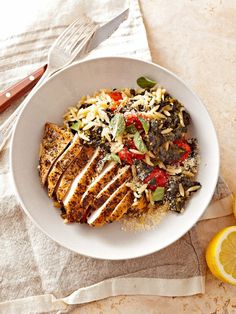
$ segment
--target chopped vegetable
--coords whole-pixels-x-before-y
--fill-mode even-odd
[[[149,175],[145,178],[143,182],[147,184],[148,182],[148,188],[154,191],[158,186],[160,187],[164,187],[167,185],[168,181],[168,174],[163,170],[157,167],[155,167]]]
[[[142,153],[146,153],[148,150],[139,132],[136,132],[134,135],[134,143],[137,149]]]
[[[139,77],[137,80],[137,85],[141,87],[142,88],[146,89],[154,87],[157,83],[157,82],[150,79],[146,77]]]
[[[119,156],[114,153],[110,153],[112,154],[109,154],[105,156],[105,160],[111,160],[121,164],[121,160]]]
[[[145,157],[146,156],[142,154],[134,153],[132,152],[133,159],[143,160]]]
[[[133,124],[136,128],[137,129],[141,130],[143,127],[141,122],[137,114],[135,113],[125,113],[124,118],[125,116],[125,122],[127,127]]]
[[[76,131],[77,132],[81,124],[81,121],[77,121],[73,123],[70,127],[70,129]]]
[[[139,119],[146,134],[148,134],[148,133],[150,126],[150,125],[149,121],[148,121],[142,117],[139,116],[138,119]]]
[[[131,139],[127,141],[127,145],[129,149],[136,149],[136,147],[133,140],[132,141]]]
[[[123,114],[115,114],[115,116],[111,119],[110,124],[111,131],[114,139],[123,134],[125,130],[125,122]]]
[[[168,202],[170,207],[170,210],[180,213],[181,212],[185,202],[185,198],[180,195],[179,187],[180,183],[184,189],[184,191],[190,195],[192,193],[196,192],[201,186],[200,182],[193,181],[189,178],[185,177],[174,178],[171,176],[168,183],[168,188],[166,189],[165,198]]]
[[[130,124],[132,125],[126,126],[126,132],[129,133],[134,134],[138,131],[137,130],[134,124]]]
[[[162,187],[157,187],[156,189],[152,194],[152,200],[155,201],[161,201],[163,199],[164,195],[164,188]]]
[[[131,165],[134,163],[134,160],[141,160],[145,158],[146,157],[142,154],[139,154],[128,151],[130,150],[126,147],[124,147],[118,154],[121,160]]]
[[[121,160],[127,163],[128,164],[132,165],[133,163],[133,156],[131,152],[130,153],[127,147],[123,148],[118,154],[120,159]]]
[[[190,152],[191,154],[191,149],[189,145],[185,142],[187,141],[181,140],[175,140],[173,143],[177,146],[182,149],[182,155],[178,161],[178,162],[182,162],[189,157]]]
[[[123,98],[121,92],[117,91],[115,91],[108,93],[108,94],[114,102],[111,104],[110,109],[113,111],[115,111],[119,105],[119,103],[120,105],[119,100],[122,100]]]
[[[114,91],[107,94],[115,101],[118,101],[123,99],[122,94],[121,93],[117,91]]]

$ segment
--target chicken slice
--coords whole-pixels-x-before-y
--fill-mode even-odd
[[[40,145],[39,162],[39,173],[42,185],[45,185],[47,178],[49,172],[56,159],[61,155],[73,138],[73,134],[70,132],[52,123],[46,123],[45,125],[43,138]]]
[[[118,189],[120,185],[127,181],[129,179],[130,179],[132,174],[131,173],[130,166],[124,166],[126,167],[121,168],[118,173],[99,193],[93,203],[92,206],[93,209],[96,209],[102,205],[110,196],[114,191]]]
[[[94,180],[90,185],[84,194],[81,200],[81,206],[85,208],[89,208],[88,207],[94,200],[97,195],[117,173],[118,165],[116,162],[110,162],[103,170]]]
[[[52,197],[56,186],[60,178],[63,173],[67,168],[80,152],[82,148],[82,147],[80,143],[80,139],[77,134],[74,137],[72,142],[56,161],[52,167],[48,175],[48,186],[47,184],[48,189],[48,193],[49,197]]]
[[[103,205],[91,213],[91,215],[87,218],[87,222],[90,226],[99,227],[104,225],[109,218],[111,214],[116,207],[124,197],[129,189],[131,188],[127,187],[126,183],[124,182],[114,193],[110,195],[110,196]]]
[[[94,152],[94,149],[83,146],[76,158],[73,161],[65,171],[62,175],[58,185],[56,188],[56,197],[58,201],[58,202],[62,202],[64,198],[69,190],[72,183],[75,178],[82,170]]]
[[[117,221],[122,218],[125,213],[129,210],[133,202],[134,198],[133,191],[131,190],[129,190],[122,200],[120,202],[115,208],[109,217],[108,217],[106,221],[112,223],[110,222]]]
[[[97,148],[92,156],[84,168],[76,177],[71,185],[70,189],[64,199],[63,204],[67,214],[67,218],[69,222],[76,221],[80,221],[84,214],[86,210],[80,206],[80,202],[83,195],[89,185],[92,181],[94,177],[99,174],[98,171],[99,164],[104,156],[104,152],[99,148]]]
[[[139,199],[135,200],[130,208],[127,213],[128,214],[132,215],[133,217],[137,217],[141,214],[147,211],[148,209],[148,202],[144,194]]]

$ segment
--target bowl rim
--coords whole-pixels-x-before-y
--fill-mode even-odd
[[[24,211],[33,223],[45,234],[51,239],[61,246],[83,256],[94,258],[102,260],[124,260],[133,259],[150,255],[159,251],[169,246],[177,241],[193,228],[193,227],[199,220],[206,210],[211,200],[215,190],[217,183],[219,175],[220,167],[220,155],[219,142],[215,128],[213,122],[207,109],[204,103],[198,95],[186,84],[184,80],[177,75],[171,71],[160,65],[156,63],[137,58],[122,56],[107,56],[103,57],[97,57],[91,58],[84,60],[79,60],[59,70],[47,79],[42,84],[39,88],[36,87],[32,92],[17,120],[14,126],[13,133],[11,140],[10,147],[10,170],[16,194],[20,203],[20,204]],[[15,135],[18,123],[19,122],[23,112],[30,102],[33,96],[45,85],[56,77],[61,75],[65,71],[82,63],[93,62],[100,59],[130,60],[131,62],[136,61],[151,65],[160,69],[165,72],[169,75],[174,77],[176,80],[180,81],[183,86],[192,93],[195,98],[203,105],[204,109],[212,128],[214,132],[215,148],[215,158],[216,169],[214,181],[212,185],[212,190],[208,194],[208,198],[205,203],[204,210],[200,211],[198,216],[196,220],[194,221],[177,236],[175,240],[164,245],[158,249],[154,249],[149,252],[135,254],[134,256],[125,258],[119,258],[119,255],[115,258],[111,258],[103,257],[91,254],[90,255],[83,253],[78,252],[76,249],[70,247],[63,244],[53,236],[48,233],[32,216],[30,212],[25,205],[22,199],[15,179],[14,168],[13,156],[14,150],[14,145]]]

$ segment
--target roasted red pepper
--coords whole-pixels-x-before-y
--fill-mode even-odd
[[[129,141],[128,144],[128,147],[125,147],[121,150],[118,154],[121,160],[131,165],[132,165],[134,160],[136,159],[141,160],[145,158],[145,155],[136,153],[130,152],[128,148],[129,147],[131,149],[136,149],[135,145],[134,145],[133,141]]]
[[[139,117],[143,117],[141,118],[146,119],[146,117],[141,113],[138,114],[134,112],[128,112],[130,113],[126,113],[124,114],[126,125],[127,126],[129,126],[133,124],[136,128],[136,129],[140,130],[144,129],[143,128],[141,121],[140,122]]]
[[[129,149],[137,149],[133,141],[134,140],[129,139],[126,143]]]
[[[154,191],[155,191],[157,187],[165,187],[168,181],[168,179],[169,175],[163,170],[157,167],[155,167],[151,173],[144,179],[144,183],[147,184],[148,182],[148,188]]]
[[[107,94],[115,101],[118,101],[123,99],[122,94],[121,93],[117,91],[114,91]]]
[[[146,157],[145,156],[144,154],[132,153],[133,160],[134,159],[142,160]]]
[[[132,153],[127,149],[129,148],[125,147],[119,152],[118,151],[118,156],[119,156],[121,160],[131,165],[133,164],[133,158]]]
[[[138,117],[139,116],[135,113],[127,113],[123,116],[125,117],[126,126],[129,126],[133,124],[136,128],[140,130],[141,128],[142,130],[142,124]]]
[[[176,140],[172,143],[182,149],[184,151],[182,156],[181,157],[177,162],[180,163],[184,161],[184,160],[188,158],[191,152],[191,148],[187,142],[183,140]]]
[[[118,101],[123,99],[122,95],[121,93],[117,91],[114,91],[107,94],[112,98],[112,100],[115,102],[111,104],[110,108],[112,111],[116,110],[116,109],[119,104],[119,102]]]

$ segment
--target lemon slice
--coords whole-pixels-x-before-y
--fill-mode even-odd
[[[236,285],[236,226],[232,226],[223,229],[215,235],[208,245],[206,252],[206,260],[209,268],[213,274],[219,279],[223,281],[231,284]]]

